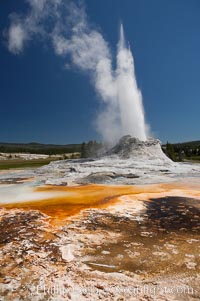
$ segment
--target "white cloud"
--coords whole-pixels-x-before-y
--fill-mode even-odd
[[[9,27],[8,35],[9,39],[8,43],[8,47],[9,51],[14,52],[12,53],[17,54],[19,53],[23,50],[24,44],[26,40],[26,33],[22,27],[23,26],[19,23],[17,24],[12,24],[10,28]]]

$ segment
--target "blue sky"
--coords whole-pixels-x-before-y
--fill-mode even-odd
[[[146,118],[155,136],[163,141],[177,142],[191,140],[199,140],[200,126],[199,118],[200,112],[200,4],[199,0],[136,0],[85,0],[87,16],[90,24],[100,31],[104,38],[108,42],[112,53],[116,54],[116,45],[118,41],[120,20],[123,22],[126,37],[130,44],[134,57],[136,73],[138,85],[142,92]],[[44,43],[41,38],[32,38],[21,53],[17,55],[8,51],[5,35],[5,29],[9,27],[10,23],[9,15],[13,12],[27,14],[28,4],[22,1],[2,0],[0,6],[0,25],[1,33],[0,56],[0,101],[1,105],[0,132],[0,141],[11,142],[30,142],[35,141],[45,143],[76,143],[93,139],[100,139],[94,127],[94,122],[101,105],[99,98],[91,82],[90,76],[76,68],[64,68],[69,59],[55,55],[53,48],[48,42]]]

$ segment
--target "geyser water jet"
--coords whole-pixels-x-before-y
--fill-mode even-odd
[[[120,35],[117,49],[116,64],[116,70],[110,70],[110,74],[109,79],[112,77],[112,81],[109,80],[109,87],[113,94],[108,97],[105,97],[105,93],[101,95],[104,100],[106,99],[106,104],[104,111],[99,114],[98,121],[98,129],[104,140],[112,144],[116,143],[123,135],[130,135],[143,141],[146,141],[148,136],[148,126],[145,122],[145,117],[142,99],[142,95],[137,85],[134,65],[134,61],[130,46],[127,47],[123,27],[121,23],[120,30]],[[108,86],[105,86],[104,90],[108,90]],[[97,85],[98,87],[98,80]]]
[[[124,35],[123,25],[121,23],[120,30],[120,37],[118,46],[117,59],[116,81],[117,93],[117,99],[119,107],[121,123],[121,131],[120,136],[123,136],[129,134],[134,137],[144,141],[147,139],[147,127],[145,123],[144,111],[143,106],[141,93],[137,86],[136,78],[135,73],[133,56],[131,52],[130,47],[126,47]]]

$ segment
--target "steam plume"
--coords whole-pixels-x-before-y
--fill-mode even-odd
[[[123,26],[120,27],[120,36],[117,49],[116,66],[115,71],[112,67],[112,59],[110,50],[108,44],[103,37],[101,33],[93,28],[87,21],[87,17],[85,11],[84,6],[73,2],[61,0],[26,0],[30,6],[27,15],[23,16],[16,14],[11,14],[11,24],[8,30],[8,50],[15,54],[20,54],[31,40],[38,37],[51,41],[56,55],[63,56],[63,59],[68,60],[65,64],[69,67],[69,58],[72,67],[74,66],[89,74],[95,88],[103,103],[103,109],[98,115],[96,123],[97,130],[106,142],[115,143],[123,135],[129,134],[141,140],[147,140],[148,130],[145,120],[141,93],[137,86],[134,67],[134,62],[130,47],[126,47]]]

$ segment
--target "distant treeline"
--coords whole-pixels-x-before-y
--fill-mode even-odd
[[[56,145],[50,144],[30,143],[26,144],[20,143],[22,144],[14,143],[0,143],[0,153],[23,153],[38,154],[57,155],[55,154],[73,153],[78,152],[80,153],[82,158],[85,158],[95,156],[99,153],[99,150],[101,150],[103,146],[102,144],[97,142],[94,140],[95,141],[83,142],[82,144],[78,144]]]
[[[171,159],[175,161],[192,160],[200,160],[200,141],[190,141],[192,142],[176,143],[171,143],[167,142],[167,144],[162,146],[163,150]]]
[[[30,143],[26,144],[22,143],[21,144],[15,143],[0,143],[0,152],[3,153],[23,153],[38,154],[42,154],[51,155],[68,153],[81,152],[81,144],[76,144],[56,145],[50,144]]]

